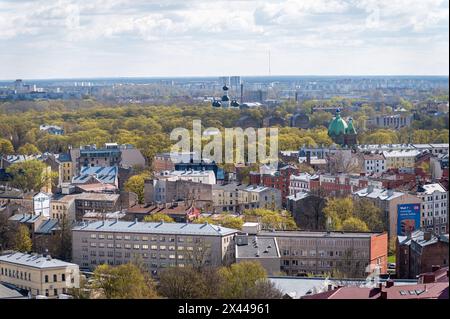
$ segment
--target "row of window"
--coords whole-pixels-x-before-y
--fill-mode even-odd
[[[166,242],[166,238],[168,242],[175,242],[175,237],[171,236],[168,237],[164,236],[139,236],[123,235],[119,234],[115,236],[111,234],[96,234],[94,233],[90,235],[90,239],[98,239],[103,240],[101,239],[114,240],[112,239],[121,240],[128,240],[141,241]],[[194,243],[192,242],[198,243],[202,242],[202,238],[198,237],[184,237],[178,236],[178,242],[181,243],[185,242],[190,243]]]
[[[182,251],[186,249],[188,251],[193,251],[195,247],[191,246],[173,246],[159,245],[161,246],[142,244],[144,245],[136,244],[123,244],[125,245],[120,244],[116,244],[115,247],[117,249],[123,249],[121,248],[139,250],[141,249],[146,250],[150,249],[151,250],[166,250],[173,251],[175,250]],[[99,243],[91,242],[89,246],[93,248],[97,247],[100,248],[110,248],[114,248],[114,246],[111,242],[106,245],[103,243]],[[209,244],[205,244],[206,249],[211,247],[211,245]],[[200,246],[196,249],[200,251],[204,248]],[[84,248],[82,249],[86,249],[88,248]]]
[[[358,257],[360,258],[364,258],[368,257],[368,252],[364,251],[351,251],[350,253],[343,251],[328,251],[320,250],[317,252],[317,256],[324,257],[350,257],[350,256],[354,258]],[[309,250],[309,254],[307,250],[293,250],[283,249],[282,251],[282,255],[285,256],[295,256],[308,257],[306,256],[315,257],[316,255],[316,250]]]

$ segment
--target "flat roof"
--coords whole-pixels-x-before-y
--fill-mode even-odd
[[[244,245],[236,245],[236,258],[280,258],[280,254],[277,246],[275,238],[266,237],[248,236],[248,244]]]
[[[238,230],[227,228],[206,223],[202,224],[180,223],[163,223],[165,222],[155,223],[151,222],[109,221],[106,222],[100,221],[87,223],[73,227],[73,231],[105,232],[118,232],[133,233],[156,234],[171,234],[194,235],[198,235],[223,236],[233,234],[238,232]]]
[[[333,231],[329,232],[307,231],[264,231],[258,233],[258,239],[260,236],[273,237],[298,237],[321,238],[369,238],[375,235],[380,235],[383,233],[359,232],[345,232]]]
[[[0,262],[6,262],[24,266],[27,266],[40,269],[61,267],[74,266],[78,267],[78,265],[60,260],[51,258],[49,259],[42,255],[34,255],[25,253],[17,252],[12,253],[0,256]]]

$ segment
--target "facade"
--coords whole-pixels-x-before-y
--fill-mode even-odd
[[[138,256],[142,260],[145,266],[154,274],[163,268],[170,266],[182,267],[186,265],[194,265],[200,263],[204,265],[215,266],[229,265],[235,261],[235,250],[234,237],[237,230],[206,224],[166,223],[156,223],[116,221],[98,221],[74,227],[72,231],[72,247],[73,261],[83,268],[92,269],[101,264],[118,265],[128,263]]]
[[[275,188],[281,191],[282,203],[285,204],[285,199],[289,194],[290,179],[291,175],[299,174],[299,171],[297,167],[291,165],[287,165],[282,167],[278,169],[273,168],[263,164],[260,168],[259,172],[250,172],[250,184],[255,185],[262,185],[268,187]]]
[[[370,201],[382,210],[384,216],[385,228],[388,232],[390,238],[395,238],[398,233],[398,219],[400,206],[407,204],[414,204],[421,205],[421,200],[412,194],[395,191],[391,189],[386,189],[370,186],[353,193],[353,197],[356,199],[365,199]],[[420,228],[420,225],[412,225],[414,229]]]
[[[405,127],[409,127],[412,122],[413,116],[409,114],[395,114],[393,115],[379,115],[372,117],[368,119],[366,125],[370,128],[382,128],[399,129]]]
[[[62,220],[65,219],[69,221],[74,221],[76,216],[75,215],[75,200],[77,197],[77,193],[72,195],[57,195],[52,197],[51,204],[50,215],[52,219]]]
[[[281,208],[281,192],[277,189],[269,187],[253,185],[246,185],[235,183],[227,183],[229,184],[213,185],[212,193],[213,205],[213,210],[216,212],[224,212],[241,213],[247,209],[251,209],[262,208],[274,210]]]
[[[309,192],[310,190],[310,181],[313,179],[318,179],[319,176],[315,175],[312,175],[308,173],[301,173],[297,175],[291,175],[290,177],[289,190],[289,195],[294,195],[298,193],[299,192]]]
[[[49,133],[47,134],[56,135],[64,135],[64,129],[56,125],[47,125],[43,124],[45,125],[40,125],[40,131],[43,131]]]
[[[326,201],[325,197],[318,196],[311,193],[303,192],[298,192],[294,195],[287,196],[287,208],[291,213],[298,227],[303,230],[320,231],[325,230],[326,226],[325,216],[323,212],[323,208],[325,207]]]
[[[90,193],[81,193],[83,194],[78,194],[75,200],[75,210],[76,220],[80,220],[86,213],[90,212],[107,213],[116,211],[121,210],[121,203],[119,194],[112,194]]]
[[[279,248],[281,256],[281,271],[283,271],[288,275],[325,274],[330,273],[335,270],[345,273],[352,278],[365,277],[377,268],[382,273],[386,273],[387,269],[387,260],[388,238],[386,233],[362,233],[328,232],[288,231],[276,231],[274,232],[258,232],[258,238],[275,238]]]
[[[168,203],[180,201],[188,201],[190,202],[195,201],[198,206],[206,206],[212,202],[212,186],[214,185],[182,180],[177,180],[173,181],[162,179],[150,179],[145,181],[144,188],[144,199],[146,203]]]
[[[436,234],[443,234],[448,233],[448,192],[438,183],[419,185],[416,193],[418,198],[422,200],[421,215],[421,225],[423,229],[433,232]]]
[[[420,151],[416,150],[393,150],[391,151],[383,151],[383,155],[386,161],[386,169],[409,168],[415,168],[415,162],[416,156],[420,155]]]
[[[427,231],[417,230],[405,236],[398,236],[396,242],[396,272],[397,278],[415,278],[420,274],[429,271],[434,266],[449,266],[449,239],[448,234],[444,235],[436,235]]]
[[[56,298],[59,294],[68,293],[70,288],[79,288],[79,265],[51,258],[50,255],[45,256],[34,254],[28,254],[17,252],[8,254],[0,256],[0,282],[7,283],[29,291],[32,296],[44,295],[51,298]]]
[[[383,155],[384,154],[379,154],[369,153],[367,154],[362,154],[363,164],[363,172],[367,175],[384,173],[387,169],[386,160]]]
[[[179,180],[188,181],[196,183],[208,184],[212,185],[216,184],[216,178],[213,170],[208,170],[199,171],[193,170],[175,170],[173,171],[164,171],[160,173],[157,177],[160,179],[165,179],[169,181],[174,181]]]

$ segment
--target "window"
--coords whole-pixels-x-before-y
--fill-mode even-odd
[[[48,283],[49,280],[48,275],[45,275],[45,280],[44,278],[46,284],[47,283]]]
[[[57,282],[57,276],[55,273],[53,276],[53,282]]]
[[[65,274],[62,274],[61,277],[61,279],[64,283],[66,281]]]

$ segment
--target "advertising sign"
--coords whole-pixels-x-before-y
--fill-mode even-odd
[[[397,235],[405,235],[408,233],[420,228],[420,204],[399,204],[398,206]]]

